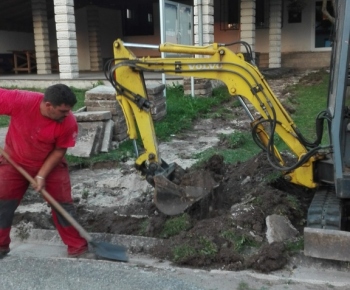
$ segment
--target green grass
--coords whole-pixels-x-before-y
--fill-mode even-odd
[[[327,100],[328,90],[329,74],[321,71],[316,74],[320,78],[320,82],[316,84],[312,85],[298,84],[290,88],[291,93],[295,97],[292,97],[293,101],[297,104],[297,108],[296,112],[292,115],[292,119],[293,119],[296,125],[305,137],[312,140],[316,137],[315,130],[315,121],[318,113],[327,108]]]
[[[211,111],[213,107],[218,106],[230,97],[227,92],[226,88],[218,88],[213,91],[213,97],[209,98],[194,98],[188,95],[184,95],[182,86],[175,86],[167,88],[167,94],[166,98],[167,106],[167,114],[165,118],[160,121],[155,123],[155,129],[158,141],[165,141],[169,140],[171,136],[180,132],[186,129],[190,129],[192,126],[192,122],[201,115],[203,116]]]
[[[302,251],[304,248],[304,239],[301,238],[295,241],[290,241],[286,242],[286,250],[289,252],[293,253]]]
[[[238,235],[233,232],[234,231],[228,230],[221,234],[222,237],[228,240],[233,244],[234,250],[238,252],[242,252],[246,247],[257,247],[258,245],[258,243],[254,241],[252,237],[244,235]]]
[[[183,244],[184,245],[175,246],[172,252],[173,254],[173,261],[178,262],[191,258],[193,256],[211,257],[215,255],[218,251],[216,244],[211,241],[207,238],[203,237],[199,237],[198,239],[198,243],[197,248],[196,248],[191,245],[187,245]]]
[[[291,116],[297,127],[306,139],[310,141],[314,141],[316,136],[315,125],[315,121],[318,114],[327,107],[327,100],[329,75],[326,71],[320,70],[305,77],[301,83],[288,87],[284,89],[292,94],[288,101],[296,107],[296,112]],[[198,159],[197,166],[214,154],[222,154],[226,163],[236,163],[238,160],[244,162],[262,150],[254,143],[254,142],[250,133],[239,132],[228,135],[224,135],[220,136],[221,141],[226,140],[226,145],[228,145],[228,149],[220,150],[212,148],[198,154],[195,154],[194,158]],[[276,133],[274,140],[275,144],[279,151],[288,150],[289,148]],[[327,129],[325,125],[322,144],[326,144],[328,141],[328,137],[326,133]]]
[[[190,217],[186,214],[182,214],[184,215],[177,216],[169,219],[165,222],[164,226],[160,235],[161,238],[168,238],[172,236],[174,236],[180,233],[180,232],[188,230],[191,226]]]

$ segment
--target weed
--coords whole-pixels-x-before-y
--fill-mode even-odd
[[[241,107],[242,105],[239,99],[237,98],[235,98],[234,102],[232,104],[233,107],[238,108],[236,107]]]
[[[238,286],[237,290],[251,290],[251,289],[248,284],[249,283],[244,282],[240,282],[240,284]]]
[[[227,148],[231,149],[235,149],[243,146],[249,139],[248,135],[248,133],[250,137],[250,133],[244,132],[235,132],[235,133],[227,135],[225,134],[220,134],[219,136],[219,140],[220,138],[221,142],[226,142],[227,144]]]
[[[293,253],[294,252],[298,252],[302,250],[303,250],[304,246],[304,239],[302,238],[297,239],[299,240],[293,241],[287,241],[285,244],[287,252],[288,251]]]
[[[82,199],[88,199],[89,194],[89,190],[85,189],[84,189],[82,193]]]
[[[263,198],[261,196],[257,196],[254,200],[253,198],[252,204],[256,206],[258,206],[262,205],[263,201]]]
[[[180,232],[188,230],[191,226],[190,218],[187,214],[183,214],[183,215],[168,219],[166,222],[160,235],[161,238],[168,238],[175,235],[179,234]]]
[[[93,84],[93,88],[98,87],[96,86],[104,85],[104,82],[102,80],[98,80],[97,82]]]
[[[278,181],[278,179],[282,177],[282,172],[275,171],[265,176],[264,181],[268,184],[272,184]]]
[[[257,244],[253,239],[248,236],[244,235],[238,235],[232,231],[230,230],[224,232],[220,235],[224,238],[228,240],[233,244],[234,250],[238,252],[242,252],[246,247],[255,247],[258,245]]]
[[[140,229],[139,233],[141,236],[145,236],[147,232],[147,229],[150,223],[148,219],[145,219],[140,225]]]
[[[202,237],[201,236],[199,241],[202,246],[202,247],[199,251],[200,254],[204,256],[214,256],[217,252],[218,250],[216,244],[212,242],[206,238]]]
[[[190,246],[186,245],[183,245],[179,246],[175,246],[173,252],[173,258],[175,262],[177,262],[192,256],[196,254],[196,252],[194,248]]]
[[[295,196],[288,194],[287,197],[287,199],[289,206],[295,210],[301,209],[300,208],[300,204],[299,200]]]

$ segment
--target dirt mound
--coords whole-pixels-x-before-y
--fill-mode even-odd
[[[271,168],[263,152],[246,162],[230,165],[224,164],[222,155],[213,155],[201,168],[191,169],[197,171],[205,170],[211,173],[213,178],[218,182],[218,186],[205,198],[190,208],[183,216],[187,223],[186,229],[175,235],[169,234],[163,245],[154,249],[151,254],[159,258],[171,260],[178,264],[196,267],[219,268],[229,270],[238,270],[253,268],[264,272],[268,272],[282,268],[287,262],[288,252],[285,245],[281,243],[268,244],[265,237],[266,227],[265,219],[268,215],[277,214],[286,216],[297,229],[302,229],[305,219],[305,210],[309,205],[312,194],[307,192],[303,189],[288,184]],[[162,234],[169,217],[160,214],[151,218],[148,234],[158,236]]]

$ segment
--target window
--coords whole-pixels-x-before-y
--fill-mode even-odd
[[[126,7],[122,10],[122,14],[123,36],[149,35],[154,35],[153,11],[153,7],[152,3],[140,3],[136,6],[130,6]]]
[[[256,1],[256,13],[255,18],[256,28],[268,28],[269,26],[269,14],[270,5],[269,0],[260,0]]]
[[[220,30],[234,30],[239,29],[240,19],[240,0],[220,0]]]
[[[318,48],[331,47],[332,36],[333,30],[333,25],[329,19],[323,14],[322,9],[322,1],[317,1],[315,5],[315,48]],[[333,6],[331,1],[327,1],[327,10],[330,14],[330,15],[334,16],[334,11]]]

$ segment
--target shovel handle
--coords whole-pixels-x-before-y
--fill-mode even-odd
[[[79,232],[79,234],[89,242],[91,242],[92,238],[90,234],[68,213],[48,192],[44,189],[41,189],[40,192],[49,203]],[[15,163],[5,151],[0,146],[0,154],[18,171],[27,179],[30,183],[35,185],[36,183],[35,179],[30,176],[22,167]]]

